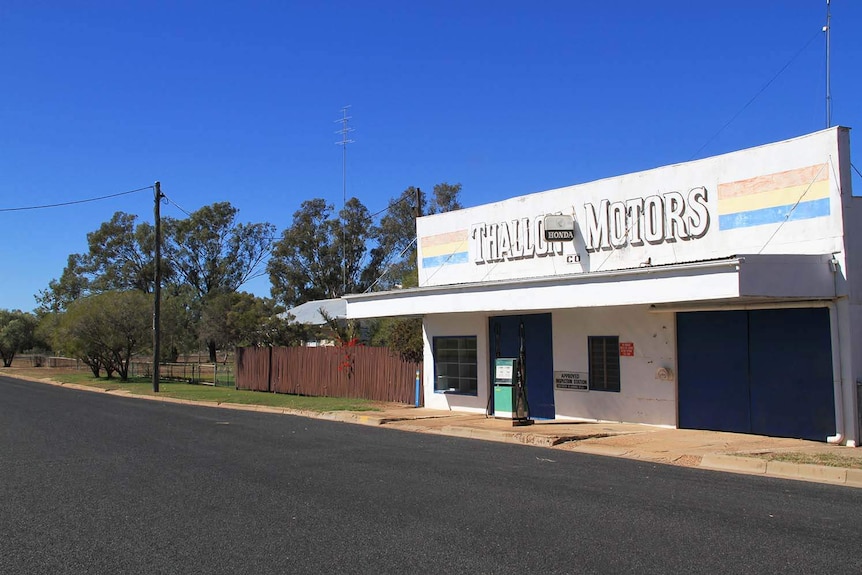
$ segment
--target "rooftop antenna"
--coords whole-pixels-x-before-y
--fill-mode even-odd
[[[832,124],[831,80],[831,71],[830,67],[831,53],[831,4],[830,0],[826,0],[826,24],[822,29],[826,35],[826,127],[830,128]]]
[[[347,115],[347,111],[351,106],[347,105],[342,108],[342,117],[334,122],[341,123],[342,128],[334,133],[342,135],[341,140],[335,143],[342,146],[342,193],[343,197],[342,212],[346,206],[346,152],[348,144],[354,143],[354,140],[348,139],[348,135],[355,130],[347,125],[352,117]],[[342,219],[341,225],[342,261],[342,296],[347,292],[347,272],[346,249],[345,223]]]

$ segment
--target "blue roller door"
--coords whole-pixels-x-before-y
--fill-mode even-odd
[[[758,310],[749,312],[750,377],[751,395],[751,432],[756,434],[822,440],[835,433],[831,341],[828,310],[824,308],[806,308],[782,310]]]
[[[686,428],[746,432],[750,430],[747,311],[733,311],[729,312],[705,312],[681,313],[677,315],[678,362],[679,381],[679,427]]]
[[[828,311],[824,308],[800,308],[767,310],[677,313],[679,427],[753,433],[764,435],[822,440],[835,432],[830,328]]]

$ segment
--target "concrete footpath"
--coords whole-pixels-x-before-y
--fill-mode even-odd
[[[862,488],[862,449],[803,440],[714,431],[673,429],[637,424],[606,422],[535,421],[533,425],[516,427],[509,421],[472,414],[407,407],[396,407],[381,413],[341,413],[319,414],[323,418],[372,425],[381,425],[394,429],[476,439],[522,444],[597,455],[620,457],[667,464],[843,485]],[[783,454],[821,455],[844,461],[845,467],[794,463],[766,459],[769,454]]]
[[[11,375],[22,379],[76,389],[156,401],[300,416],[334,421],[383,427],[404,431],[436,434],[464,438],[512,443],[597,455],[628,458],[651,462],[841,485],[862,488],[862,448],[852,448],[811,441],[712,431],[673,429],[645,425],[607,422],[537,421],[528,426],[513,426],[511,420],[499,420],[482,415],[411,407],[398,404],[386,405],[380,411],[348,412],[314,412],[252,405],[188,401],[159,396],[133,395],[121,390],[106,391],[93,387]],[[798,461],[804,455],[830,458],[839,466],[806,464],[768,459],[778,454],[794,454],[791,458]]]

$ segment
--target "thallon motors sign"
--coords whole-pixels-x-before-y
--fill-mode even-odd
[[[579,224],[586,252],[593,252],[685,240],[695,240],[704,237],[710,228],[707,188],[700,186],[683,193],[671,192],[612,202],[608,199],[584,204],[584,218]],[[489,223],[484,222],[472,224],[468,232],[469,250],[472,261],[477,265],[538,257],[563,256],[566,244],[575,240],[575,221],[572,215],[543,215]]]
[[[544,219],[544,237],[545,241],[553,242],[566,241],[573,241],[575,236],[574,217],[567,215],[546,215]]]

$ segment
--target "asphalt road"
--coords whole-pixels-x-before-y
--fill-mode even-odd
[[[862,490],[674,467],[536,448],[443,437],[295,417],[160,403],[79,391],[0,378],[0,573],[257,573],[861,573],[862,557],[855,539],[862,530]]]

